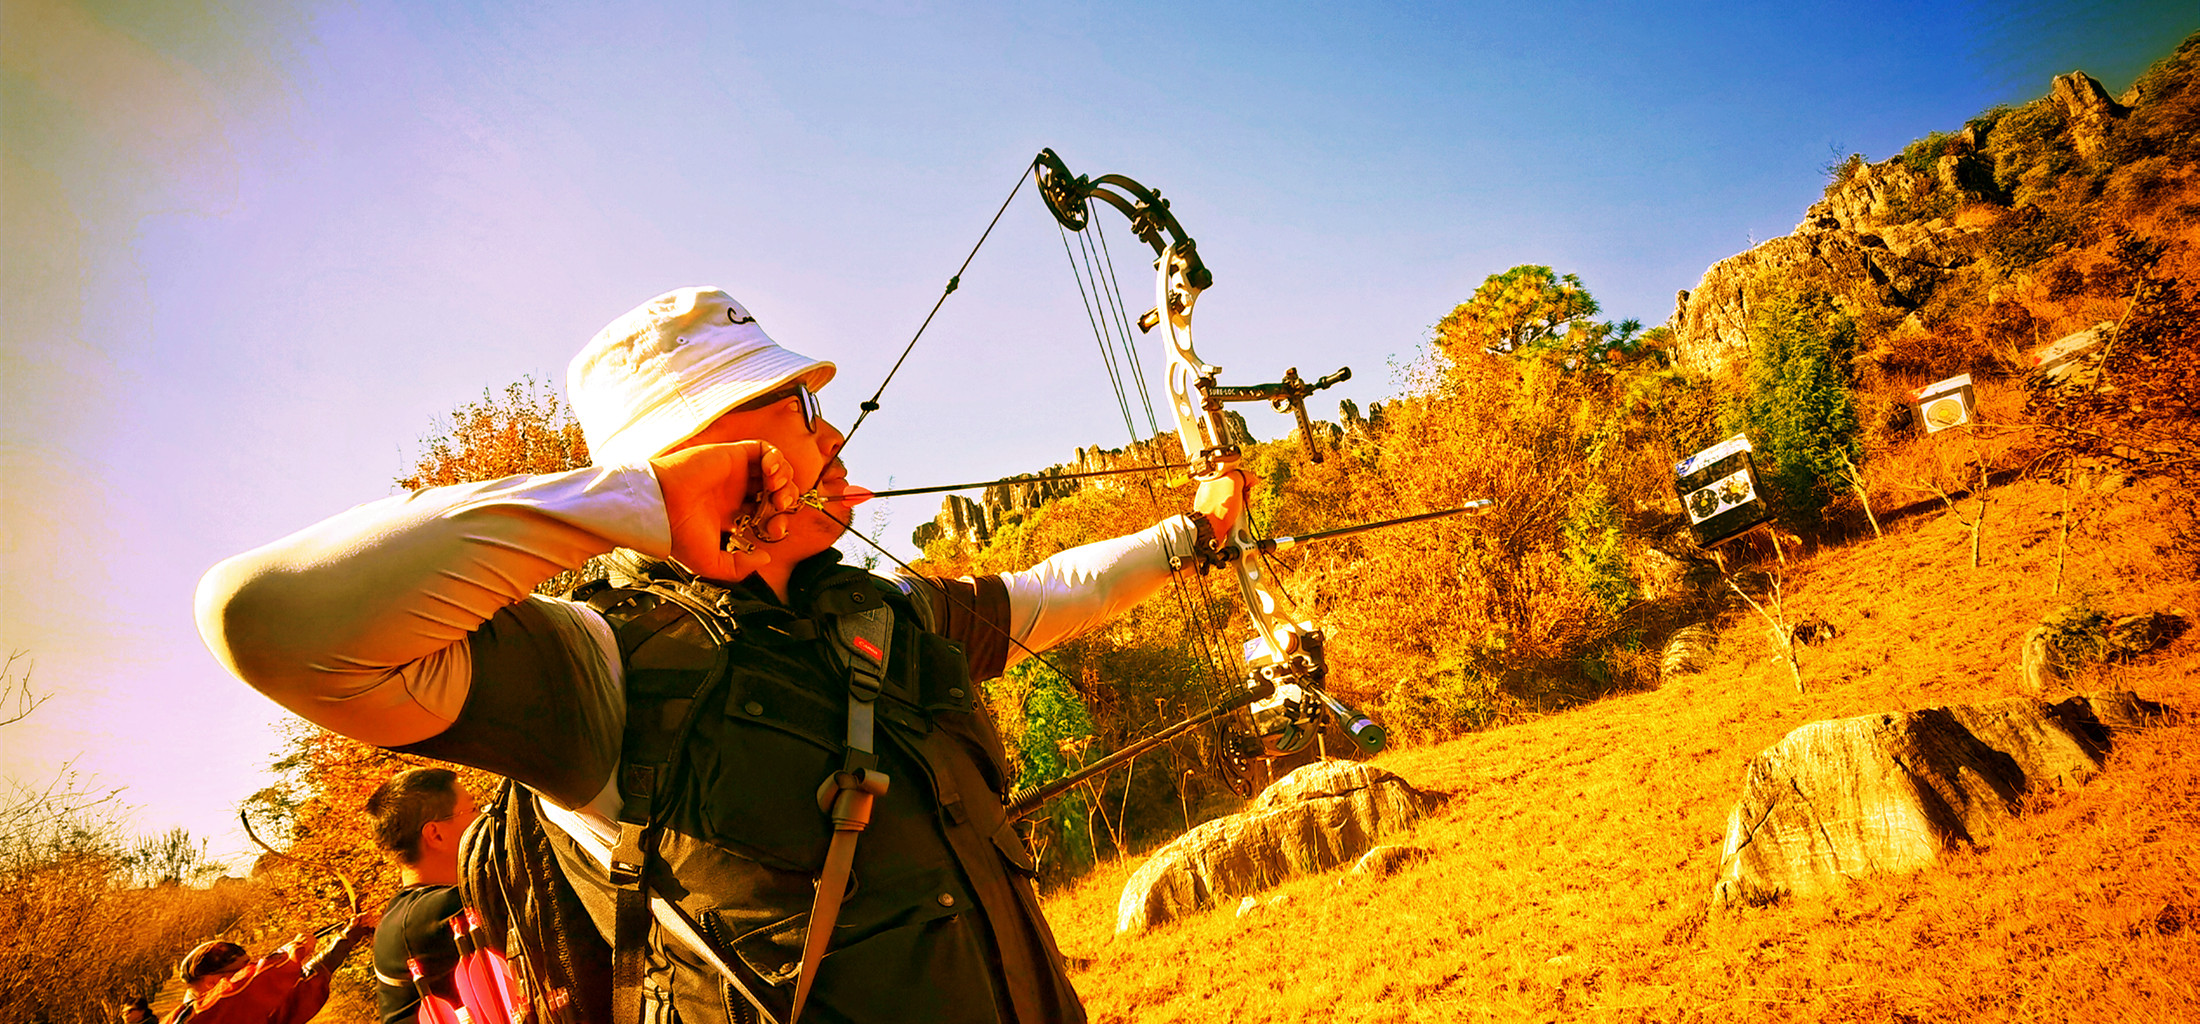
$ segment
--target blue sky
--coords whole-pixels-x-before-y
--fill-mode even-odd
[[[37,782],[67,758],[135,804],[138,828],[189,827],[225,852],[244,846],[230,822],[276,747],[274,707],[222,674],[190,628],[190,589],[211,562],[385,493],[442,412],[527,374],[559,383],[569,356],[604,322],[662,290],[693,283],[726,286],[782,344],[841,364],[827,414],[850,421],[1035,151],[1051,145],[1081,174],[1123,173],[1163,192],[1217,276],[1199,307],[1199,352],[1238,383],[1354,367],[1336,396],[1379,401],[1437,320],[1488,275],[1527,262],[1579,274],[1612,316],[1661,323],[1709,263],[1793,228],[1840,152],[1883,159],[1914,137],[2044,93],[2050,74],[2084,68],[2117,92],[2200,23],[2190,3],[1460,4],[1024,4],[84,3],[7,0],[0,21],[0,649],[25,652],[51,704],[0,733],[0,775]],[[980,479],[1065,460],[1076,446],[1124,442],[1053,228],[1027,187],[847,455],[856,478],[875,487]],[[1150,287],[1120,230],[1113,239],[1130,302],[1143,309]],[[889,536],[903,538],[938,505],[921,497],[892,504]],[[1255,414],[1255,430],[1274,437],[1289,421]]]

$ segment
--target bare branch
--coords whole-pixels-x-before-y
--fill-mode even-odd
[[[23,720],[49,699],[53,694],[37,694],[31,686],[31,673],[34,663],[26,663],[19,677],[15,672],[16,663],[25,657],[28,652],[18,650],[9,653],[4,664],[0,666],[0,717],[0,727]]]

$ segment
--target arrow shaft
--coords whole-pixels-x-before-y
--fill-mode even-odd
[[[1494,504],[1491,499],[1478,499],[1460,507],[1417,514],[1409,516],[1339,528],[1293,537],[1279,537],[1261,540],[1258,545],[1263,552],[1285,551],[1309,542],[1336,538],[1387,527],[1484,511]]]
[[[950,492],[988,487],[1000,484],[1039,483],[1057,480],[1070,480],[1161,471],[1186,469],[1186,465],[1181,463],[1163,464],[1107,470],[1082,471],[1073,473],[1031,475],[967,483],[878,491],[872,493],[872,498],[882,498]]]

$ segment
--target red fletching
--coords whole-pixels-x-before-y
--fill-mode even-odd
[[[433,993],[419,958],[408,958],[407,966],[420,999],[416,1018],[419,1024],[461,1024],[461,1011],[449,1001]]]
[[[518,1024],[524,1016],[524,1006],[517,994],[523,990],[509,961],[498,947],[487,940],[487,930],[477,911],[468,906],[463,913],[475,940],[475,957],[478,961],[476,987],[504,1008],[504,1019]]]

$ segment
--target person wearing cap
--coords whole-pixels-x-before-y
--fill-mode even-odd
[[[302,934],[277,952],[255,959],[238,943],[220,940],[204,942],[186,954],[177,973],[186,988],[186,998],[169,1017],[168,1024],[302,1024],[317,1015],[330,996],[330,980],[355,946],[375,929],[380,915],[366,911],[353,917],[339,937],[317,956],[307,959],[316,944],[313,936]]]
[[[1006,758],[973,684],[1105,621],[1158,591],[1191,558],[1200,533],[1226,537],[1242,511],[1243,475],[1233,470],[1200,485],[1192,511],[1134,534],[1065,551],[1027,570],[971,578],[877,577],[838,564],[848,508],[862,497],[837,456],[844,436],[821,416],[815,396],[836,369],[775,344],[745,307],[717,288],[683,288],[660,296],[608,324],[571,362],[567,390],[594,459],[588,469],[426,489],[360,506],[213,567],[194,602],[201,635],[230,672],[305,719],[374,745],[481,767],[524,784],[551,837],[560,871],[585,900],[605,898],[630,782],[618,773],[630,702],[660,699],[677,666],[709,655],[658,653],[680,630],[643,637],[619,608],[531,593],[544,580],[603,555],[619,585],[652,586],[716,609],[726,636],[724,713],[696,715],[684,756],[705,789],[671,804],[662,843],[677,885],[651,885],[650,997],[688,1021],[786,1017],[797,974],[804,974],[814,1019],[1078,1021],[1085,1017],[1031,888],[1031,859],[1001,812]],[[842,763],[837,721],[854,718],[848,649],[877,656],[889,692],[912,699],[878,712],[886,785],[860,844],[822,968],[799,955],[828,834],[816,780]],[[824,650],[841,610],[873,593],[894,611],[891,654],[865,642]],[[590,917],[612,942],[608,903],[589,902]]]

